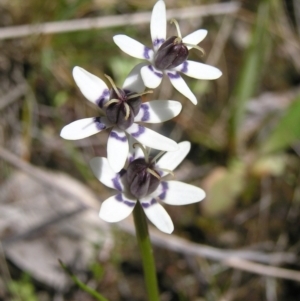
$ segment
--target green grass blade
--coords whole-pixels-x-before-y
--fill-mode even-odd
[[[283,116],[279,121],[276,127],[269,137],[266,140],[262,146],[262,152],[266,153],[280,151],[290,146],[298,140],[300,140],[300,94],[292,103],[289,107],[286,112]]]
[[[256,23],[254,27],[251,41],[246,53],[236,85],[230,100],[231,109],[230,107],[229,131],[228,135],[229,143],[229,151],[232,155],[236,155],[238,142],[238,130],[244,115],[246,103],[256,92],[261,79],[267,52],[271,46],[270,35],[268,31],[269,17],[269,1],[262,1],[258,8]]]
[[[93,289],[82,282],[73,274],[71,272],[64,263],[60,260],[59,261],[59,262],[61,266],[70,277],[77,286],[84,291],[94,298],[99,301],[108,301],[108,299],[107,299]]]

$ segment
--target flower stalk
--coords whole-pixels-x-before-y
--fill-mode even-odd
[[[148,296],[148,301],[159,301],[159,294],[157,280],[155,263],[154,260],[152,247],[149,235],[148,226],[145,214],[139,201],[137,203],[133,211],[134,221],[136,232],[137,239],[142,259],[146,288]]]

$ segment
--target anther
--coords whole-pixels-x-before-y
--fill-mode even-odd
[[[182,39],[181,33],[180,30],[179,25],[176,19],[172,18],[170,21],[170,23],[175,25],[177,30],[177,34],[180,39]]]
[[[121,100],[122,97],[119,91],[111,77],[105,74],[105,76],[109,81],[111,84],[113,89]]]
[[[164,151],[160,151],[152,160],[152,162],[154,162],[159,158],[166,152]]]
[[[158,170],[166,172],[170,174],[174,177],[175,177],[175,176],[172,170],[167,169],[158,167],[159,166],[154,167]]]
[[[119,100],[115,99],[112,99],[110,100],[104,104],[105,109],[106,108],[113,103],[119,103]]]
[[[142,151],[144,155],[145,160],[148,164],[149,157],[149,154],[148,154],[146,149],[142,144],[138,143],[134,143],[133,146],[133,148],[139,147]]]
[[[183,43],[184,45],[190,47],[194,48],[198,50],[202,53],[202,57],[203,55],[204,57],[205,53],[204,49],[197,45],[187,44],[189,43]]]
[[[147,172],[148,172],[158,179],[159,180],[162,178],[153,170],[149,168],[147,168]]]
[[[126,103],[124,103],[125,111],[126,109],[126,114],[124,118],[126,119],[124,120],[128,120],[128,119],[130,115],[130,108],[128,104]]]
[[[142,93],[138,93],[130,95],[127,97],[127,100],[134,98],[139,97],[143,95],[153,93],[153,91],[151,90],[147,90],[149,91],[146,91]]]

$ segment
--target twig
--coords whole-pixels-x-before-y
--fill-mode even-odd
[[[204,257],[211,260],[218,261],[229,267],[235,268],[261,275],[300,281],[300,272],[261,264],[257,264],[252,261],[262,262],[272,264],[280,264],[286,262],[295,262],[297,259],[295,255],[291,253],[275,253],[267,254],[260,252],[245,250],[240,250],[236,251],[232,250],[224,250],[200,244],[193,243],[174,235],[170,236],[162,233],[155,229],[151,229],[150,232],[152,242],[156,245],[170,250],[184,254]],[[87,205],[84,199],[81,199],[71,191],[69,187],[60,185],[49,176],[42,169],[33,166],[25,162],[18,157],[9,152],[0,146],[0,158],[25,172],[38,181],[48,187],[52,187],[62,193],[69,196],[74,199],[79,203],[87,207],[98,211],[99,208],[95,208]],[[134,233],[133,223],[126,220],[117,224],[121,229],[129,233]]]
[[[151,229],[151,238],[153,243],[158,246],[174,251],[185,254],[203,257],[213,260],[218,261],[226,261],[226,259],[235,257],[237,258],[259,262],[273,264],[277,264],[285,262],[295,262],[296,258],[294,254],[290,253],[277,253],[265,254],[265,253],[247,250],[227,250],[215,248],[213,247],[187,241],[187,240],[174,235],[169,236],[158,231],[154,229]],[[131,232],[131,230],[124,222],[121,229],[126,228],[126,231]]]
[[[217,63],[220,59],[221,55],[223,54],[225,46],[232,32],[232,29],[234,25],[235,20],[236,19],[231,16],[225,16],[218,32],[212,48],[206,59],[206,63],[212,65],[217,64]]]
[[[125,25],[133,25],[146,23],[150,22],[151,12],[143,12],[141,13],[127,14],[123,15],[107,16],[95,18],[87,18],[67,21],[49,22],[38,24],[7,27],[0,30],[0,39],[8,39],[27,36],[34,34],[47,34],[69,32],[83,30],[87,30],[99,28],[107,28]],[[241,4],[237,2],[229,2],[225,3],[221,3],[178,9],[171,9],[167,11],[167,19],[175,18],[180,19],[193,18],[210,15],[231,14],[237,12]]]
[[[2,240],[2,244],[6,247],[7,245],[15,242],[22,239],[27,239],[42,232],[47,228],[52,225],[56,225],[58,223],[74,216],[81,213],[87,209],[86,207],[82,206],[81,206],[66,212],[61,213],[60,215],[52,217],[45,221],[41,223],[36,225],[36,226],[18,234],[9,236],[5,238]]]
[[[76,202],[79,206],[83,206],[83,205],[87,208],[92,208],[85,203],[83,201],[77,194],[73,192],[67,187],[60,183],[59,178],[57,181],[50,175],[46,172],[41,169],[42,168],[35,167],[28,163],[23,160],[12,153],[6,150],[0,146],[0,158],[24,172],[33,178],[47,187],[54,189],[70,198],[72,200]]]
[[[275,256],[273,259],[276,260],[276,256],[280,254],[281,253],[269,254],[259,254],[258,252],[246,251],[228,251],[189,242],[184,239],[174,236],[166,238],[166,235],[154,230],[151,231],[152,236],[152,240],[156,245],[164,247],[171,250],[186,254],[186,253],[203,257],[216,261],[220,261],[220,263],[232,268],[234,268],[261,275],[292,280],[300,282],[300,272],[282,268],[255,263],[242,258],[252,257],[251,252],[253,256],[255,252],[258,256],[256,259],[257,262],[265,256]]]
[[[267,226],[269,221],[270,215],[270,207],[272,203],[271,182],[271,181],[270,177],[264,177],[261,181],[261,197],[259,201],[259,207],[258,226],[259,230],[257,236],[258,234],[259,239],[257,240],[263,241],[267,239],[268,237],[268,231],[267,233],[268,228]]]
[[[294,10],[295,20],[297,27],[298,35],[300,35],[300,2],[296,0],[293,0],[293,4]]]
[[[230,267],[258,274],[266,276],[287,279],[292,280],[300,282],[300,273],[297,271],[290,270],[288,269],[280,268],[272,266],[268,266],[260,264],[237,258],[230,258],[221,263],[226,265]]]
[[[294,32],[292,24],[287,15],[287,13],[284,7],[284,3],[278,0],[278,4],[274,7],[276,7],[276,23],[274,24],[277,29],[278,32],[284,40],[286,42],[283,48],[286,53],[290,58],[298,72],[300,71],[299,52],[299,41],[295,32]]]
[[[17,100],[26,93],[27,89],[27,84],[21,83],[23,84],[20,84],[14,88],[9,92],[5,95],[0,97],[0,111],[12,103]]]

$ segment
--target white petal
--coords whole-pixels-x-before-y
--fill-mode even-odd
[[[182,72],[188,76],[198,79],[209,80],[211,80],[219,78],[222,74],[222,72],[218,69],[212,66],[193,61],[185,61],[185,62],[173,69]]]
[[[172,72],[168,71],[167,74],[172,84],[175,88],[176,89],[186,97],[194,104],[196,105],[197,104],[197,100],[195,95],[192,92],[186,83],[182,78],[178,72]]]
[[[151,36],[154,49],[156,51],[166,39],[166,9],[164,1],[160,0],[154,5],[151,17],[150,28]]]
[[[140,93],[144,91],[145,90],[145,86],[141,76],[141,68],[147,65],[147,63],[140,63],[133,68],[125,80],[124,84],[123,85],[123,89],[124,89],[138,93]]]
[[[200,188],[192,185],[177,181],[169,181],[165,182],[161,182],[162,185],[165,185],[165,191],[161,194],[159,195],[159,199],[165,203],[167,204],[174,205],[184,205],[193,203],[198,202],[204,199],[205,197],[205,192]]]
[[[107,158],[110,165],[113,171],[118,172],[123,168],[124,168],[128,153],[129,149],[128,140],[124,131],[119,129],[115,126],[110,133],[108,140],[107,147]]]
[[[148,102],[142,104],[140,110],[138,114],[133,121],[137,122],[158,123],[163,122],[172,118],[176,116],[181,112],[182,106],[179,102],[171,100],[156,100]]]
[[[136,203],[137,202],[133,200],[129,200],[124,197],[123,194],[118,194],[107,199],[102,203],[99,214],[100,218],[101,218],[105,221],[110,222],[117,222],[122,220],[129,216],[130,214],[133,210]]]
[[[90,73],[84,69],[80,67],[76,66],[73,70],[73,76],[76,83],[79,88],[84,96],[90,101],[102,108],[104,102],[108,100],[109,96],[109,90],[107,86],[104,81],[103,81],[98,77]]]
[[[187,141],[183,141],[183,142],[178,143],[178,150],[173,152],[168,152],[163,155],[158,161],[156,164],[159,168],[167,169],[171,171],[172,171],[182,162],[189,152],[191,147],[191,143]],[[162,177],[168,174],[169,173],[164,171],[161,175]]]
[[[97,133],[111,126],[111,125],[107,120],[105,117],[95,117],[91,118],[87,118],[78,120],[71,123],[64,127],[61,131],[60,136],[65,139],[70,140],[76,140],[85,138]]]
[[[193,45],[197,45],[199,43],[205,38],[207,34],[207,30],[201,29],[200,29],[186,36],[182,39],[182,42],[185,43]],[[189,49],[193,48],[191,46],[187,46],[188,50]]]
[[[133,123],[126,131],[142,144],[149,147],[160,150],[169,151],[174,151],[178,149],[178,146],[176,142],[166,137],[159,134],[154,131],[137,124]]]
[[[154,55],[154,54],[153,50],[145,46],[139,42],[125,35],[114,35],[113,39],[117,46],[124,52],[130,55],[131,56],[141,59],[152,60]]]
[[[141,75],[144,83],[146,87],[153,89],[157,88],[161,82],[162,81],[163,73],[160,71],[156,69],[151,65],[147,65],[141,69]]]
[[[163,207],[153,199],[152,203],[148,203],[141,201],[141,204],[143,208],[145,213],[150,221],[161,231],[169,234],[173,232],[174,228],[173,222],[172,221],[169,215]]]
[[[100,182],[108,187],[121,191],[123,190],[123,186],[122,182],[120,178],[120,174],[119,173],[115,173],[112,169],[106,158],[98,157],[94,157],[90,162],[90,166],[94,174]]]

